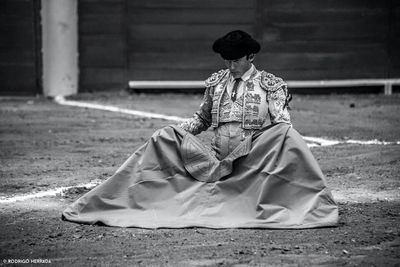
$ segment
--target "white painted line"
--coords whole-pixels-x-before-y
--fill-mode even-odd
[[[331,192],[335,200],[340,203],[348,203],[346,202],[355,203],[361,203],[381,201],[398,201],[400,198],[400,191],[397,189],[390,189],[382,191],[375,191],[370,189],[364,188],[345,188],[347,189],[337,190],[333,189]]]
[[[343,87],[360,86],[364,86],[391,85],[395,85],[400,84],[400,78],[395,78],[393,79],[355,79],[333,80],[290,80],[286,81],[286,82],[290,88],[320,87]],[[205,84],[203,80],[198,80],[164,81],[158,80],[154,81],[144,80],[136,80],[130,81],[128,83],[129,88],[138,89],[159,89],[180,88],[184,88],[188,89],[193,88],[205,88]]]
[[[353,203],[368,202],[372,202],[382,200],[399,200],[399,190],[392,190],[377,192],[364,189],[350,189],[340,190],[333,190],[331,191],[334,198],[337,202],[342,203],[355,202]],[[18,201],[25,201],[30,200],[36,198],[40,198],[44,197],[55,196],[59,194],[63,195],[63,192],[69,189],[76,188],[82,188],[91,189],[103,182],[101,181],[95,180],[86,184],[82,184],[74,186],[62,187],[30,194],[26,194],[17,196],[7,197],[0,198],[0,204],[14,203]]]
[[[93,188],[99,184],[100,184],[100,181],[96,180],[94,180],[86,184],[80,184],[73,186],[61,187],[44,191],[40,191],[35,193],[25,194],[8,197],[1,197],[0,200],[0,204],[5,203],[12,203],[18,201],[24,201],[36,198],[38,198],[50,196],[56,196],[57,194],[61,194],[66,190],[74,188],[85,188],[89,189]]]
[[[400,143],[400,141],[390,142],[384,141],[380,141],[376,139],[372,140],[365,141],[357,140],[348,140],[343,143],[355,144],[370,145],[392,145],[394,144],[399,145]]]
[[[316,137],[313,137],[303,136],[303,139],[312,143],[308,146],[313,145],[310,147],[317,146],[329,146],[336,145],[341,143],[340,141],[330,140],[325,139]]]
[[[112,106],[98,104],[83,102],[73,101],[69,100],[65,100],[65,98],[61,96],[58,96],[54,98],[55,102],[61,105],[78,107],[95,109],[120,113],[128,114],[141,117],[160,119],[174,121],[179,121],[179,122],[184,120],[186,119],[176,116],[171,116],[160,114],[140,111],[121,108],[116,107]]]
[[[364,141],[360,140],[347,140],[343,141],[335,140],[329,140],[321,138],[315,137],[311,137],[303,136],[303,138],[307,141],[312,143],[308,145],[310,146],[308,147],[323,146],[330,146],[340,144],[351,144],[372,145],[399,145],[400,141],[390,142],[376,140],[378,139]]]
[[[128,114],[136,116],[161,119],[173,121],[183,121],[185,118],[174,116],[169,116],[161,114],[118,108],[118,107],[75,101],[65,100],[64,96],[58,96],[54,98],[55,102],[61,105],[81,107],[108,111]],[[0,197],[0,203],[12,203],[18,201],[24,201],[35,198],[39,198],[49,196],[54,196],[58,194],[61,194],[66,190],[74,188],[85,188],[90,189],[101,183],[98,179],[85,184],[81,184],[73,186],[61,187],[45,191],[8,197]],[[399,145],[400,141],[394,142],[378,141],[377,139],[368,141],[354,140],[339,141],[335,140],[329,140],[321,138],[303,136],[304,139],[310,143],[306,144],[311,147],[329,146],[346,143],[352,144],[373,145],[386,145],[395,144]]]
[[[55,102],[61,105],[81,107],[84,108],[89,108],[108,111],[120,113],[128,114],[141,117],[161,119],[180,122],[188,119],[176,116],[171,116],[160,114],[135,110],[125,109],[112,106],[91,103],[85,102],[66,100],[63,96],[56,96],[54,99]],[[331,140],[315,137],[311,137],[303,136],[304,139],[309,142],[308,145],[310,147],[329,146],[346,143],[352,144],[373,145],[385,145],[400,144],[400,141],[393,142],[379,141],[377,139],[365,141],[359,140],[347,140],[345,141]]]

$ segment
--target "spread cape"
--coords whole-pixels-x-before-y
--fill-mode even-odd
[[[149,140],[128,158],[115,174],[70,205],[62,214],[63,219],[75,222],[93,224],[97,223],[119,227],[164,228],[204,227],[213,228],[263,228],[280,229],[336,226],[338,219],[338,211],[337,206],[326,186],[325,180],[320,168],[300,134],[288,124],[280,123],[267,127],[247,138],[227,157],[220,161],[193,135],[176,126],[168,126],[156,131]]]

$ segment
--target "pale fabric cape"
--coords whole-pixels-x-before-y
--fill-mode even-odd
[[[307,228],[335,226],[338,220],[338,208],[326,186],[324,177],[318,164],[300,135],[289,124],[281,123],[266,128],[243,141],[231,154],[222,161],[218,161],[199,141],[196,137],[176,126],[170,126],[160,129],[123,164],[112,177],[77,200],[63,212],[63,218],[73,222],[93,224],[97,223],[121,227],[162,228],[204,227],[213,228],[268,228],[272,229]]]

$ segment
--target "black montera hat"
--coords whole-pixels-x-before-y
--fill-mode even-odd
[[[224,59],[231,60],[237,59],[250,54],[255,54],[259,52],[261,48],[259,43],[255,40],[247,33],[243,31],[239,30],[235,30],[216,40],[212,47],[214,52],[219,53]]]

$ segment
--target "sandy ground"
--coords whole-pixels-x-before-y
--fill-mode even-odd
[[[82,225],[61,221],[60,216],[62,209],[88,190],[84,188],[72,189],[61,195],[11,203],[0,203],[0,265],[11,265],[19,261],[21,266],[30,263],[49,262],[53,265],[82,266],[306,266],[314,265],[335,266],[400,266],[400,145],[369,145],[341,144],[336,146],[312,148],[313,153],[324,171],[328,184],[339,203],[340,223],[338,227],[306,230],[247,230],[239,229],[217,230],[198,228],[175,230],[168,229],[150,230]],[[101,181],[112,175],[130,154],[144,142],[155,130],[171,123],[167,121],[142,118],[102,111],[60,106],[50,100],[42,98],[23,99],[0,99],[0,197],[4,197],[47,190],[61,186],[75,185],[97,179]],[[303,135],[343,140],[350,139],[400,141],[400,96],[364,95],[332,95],[328,96],[295,96],[291,105],[294,127]],[[197,108],[202,95],[132,95],[122,92],[111,94],[85,94],[73,98],[79,100],[186,117],[190,116]],[[210,133],[206,132],[200,136],[206,143],[209,139]]]

